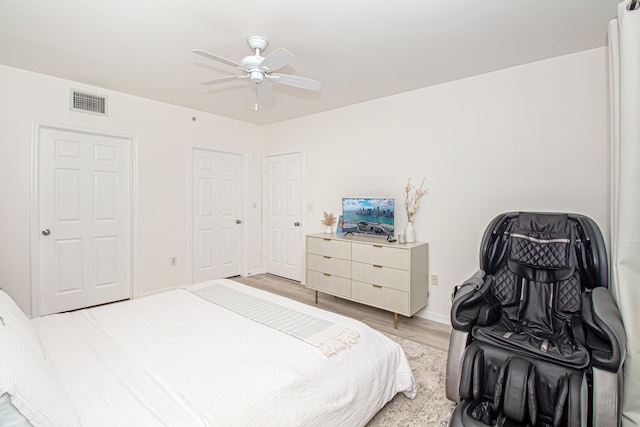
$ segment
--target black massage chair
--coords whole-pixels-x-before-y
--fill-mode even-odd
[[[451,316],[452,328],[447,365],[446,392],[449,399],[458,403],[450,419],[451,427],[521,426],[534,427],[619,427],[622,384],[622,367],[626,352],[626,339],[620,313],[608,287],[608,263],[602,234],[594,221],[582,215],[574,214],[513,212],[499,215],[490,223],[483,236],[480,251],[480,271],[454,290]]]

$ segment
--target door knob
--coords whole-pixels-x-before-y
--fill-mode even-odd
[[[242,222],[242,221],[238,219],[234,222],[237,224],[241,224]]]
[[[43,229],[42,232],[43,235],[46,236],[50,235],[50,230],[48,229]]]
[[[300,226],[300,222],[294,222],[294,226],[299,227]]]

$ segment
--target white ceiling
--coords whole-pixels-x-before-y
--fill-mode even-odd
[[[530,62],[607,45],[607,22],[615,17],[618,0],[481,0],[268,0],[0,0],[0,63],[7,65],[258,124],[268,124]],[[297,59],[278,72],[298,75],[322,81],[323,90],[316,93],[274,84],[275,103],[262,103],[260,112],[254,112],[255,91],[247,79],[215,86],[201,86],[201,81],[237,74],[233,68],[193,54],[192,49],[201,49],[238,62],[252,53],[245,41],[249,35],[264,35],[270,40],[265,55],[282,46],[297,55]]]

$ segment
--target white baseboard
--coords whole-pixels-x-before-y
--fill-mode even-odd
[[[189,286],[188,284],[180,284],[171,286],[144,292],[134,295],[133,299],[152,295],[172,290],[183,288]],[[251,276],[265,273],[264,269],[255,269],[247,272],[246,276]]]
[[[252,276],[260,274],[265,274],[265,270],[263,269],[255,269],[247,271],[247,276]]]
[[[189,285],[185,284],[180,284],[178,285],[172,286],[145,292],[140,293],[136,296],[133,298],[139,298],[148,296],[173,290],[183,288]]]
[[[435,313],[431,313],[427,311],[426,312],[418,313],[415,315],[418,317],[444,324],[451,326],[450,318],[447,314],[447,316]]]

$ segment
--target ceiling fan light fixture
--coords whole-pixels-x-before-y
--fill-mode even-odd
[[[255,83],[261,83],[264,79],[264,72],[260,68],[260,64],[263,59],[262,57],[255,55],[257,56],[248,56],[243,58],[241,62],[243,67],[249,74],[250,80]]]
[[[250,70],[250,80],[258,84],[262,83],[264,79],[264,74],[262,71],[258,70]]]

